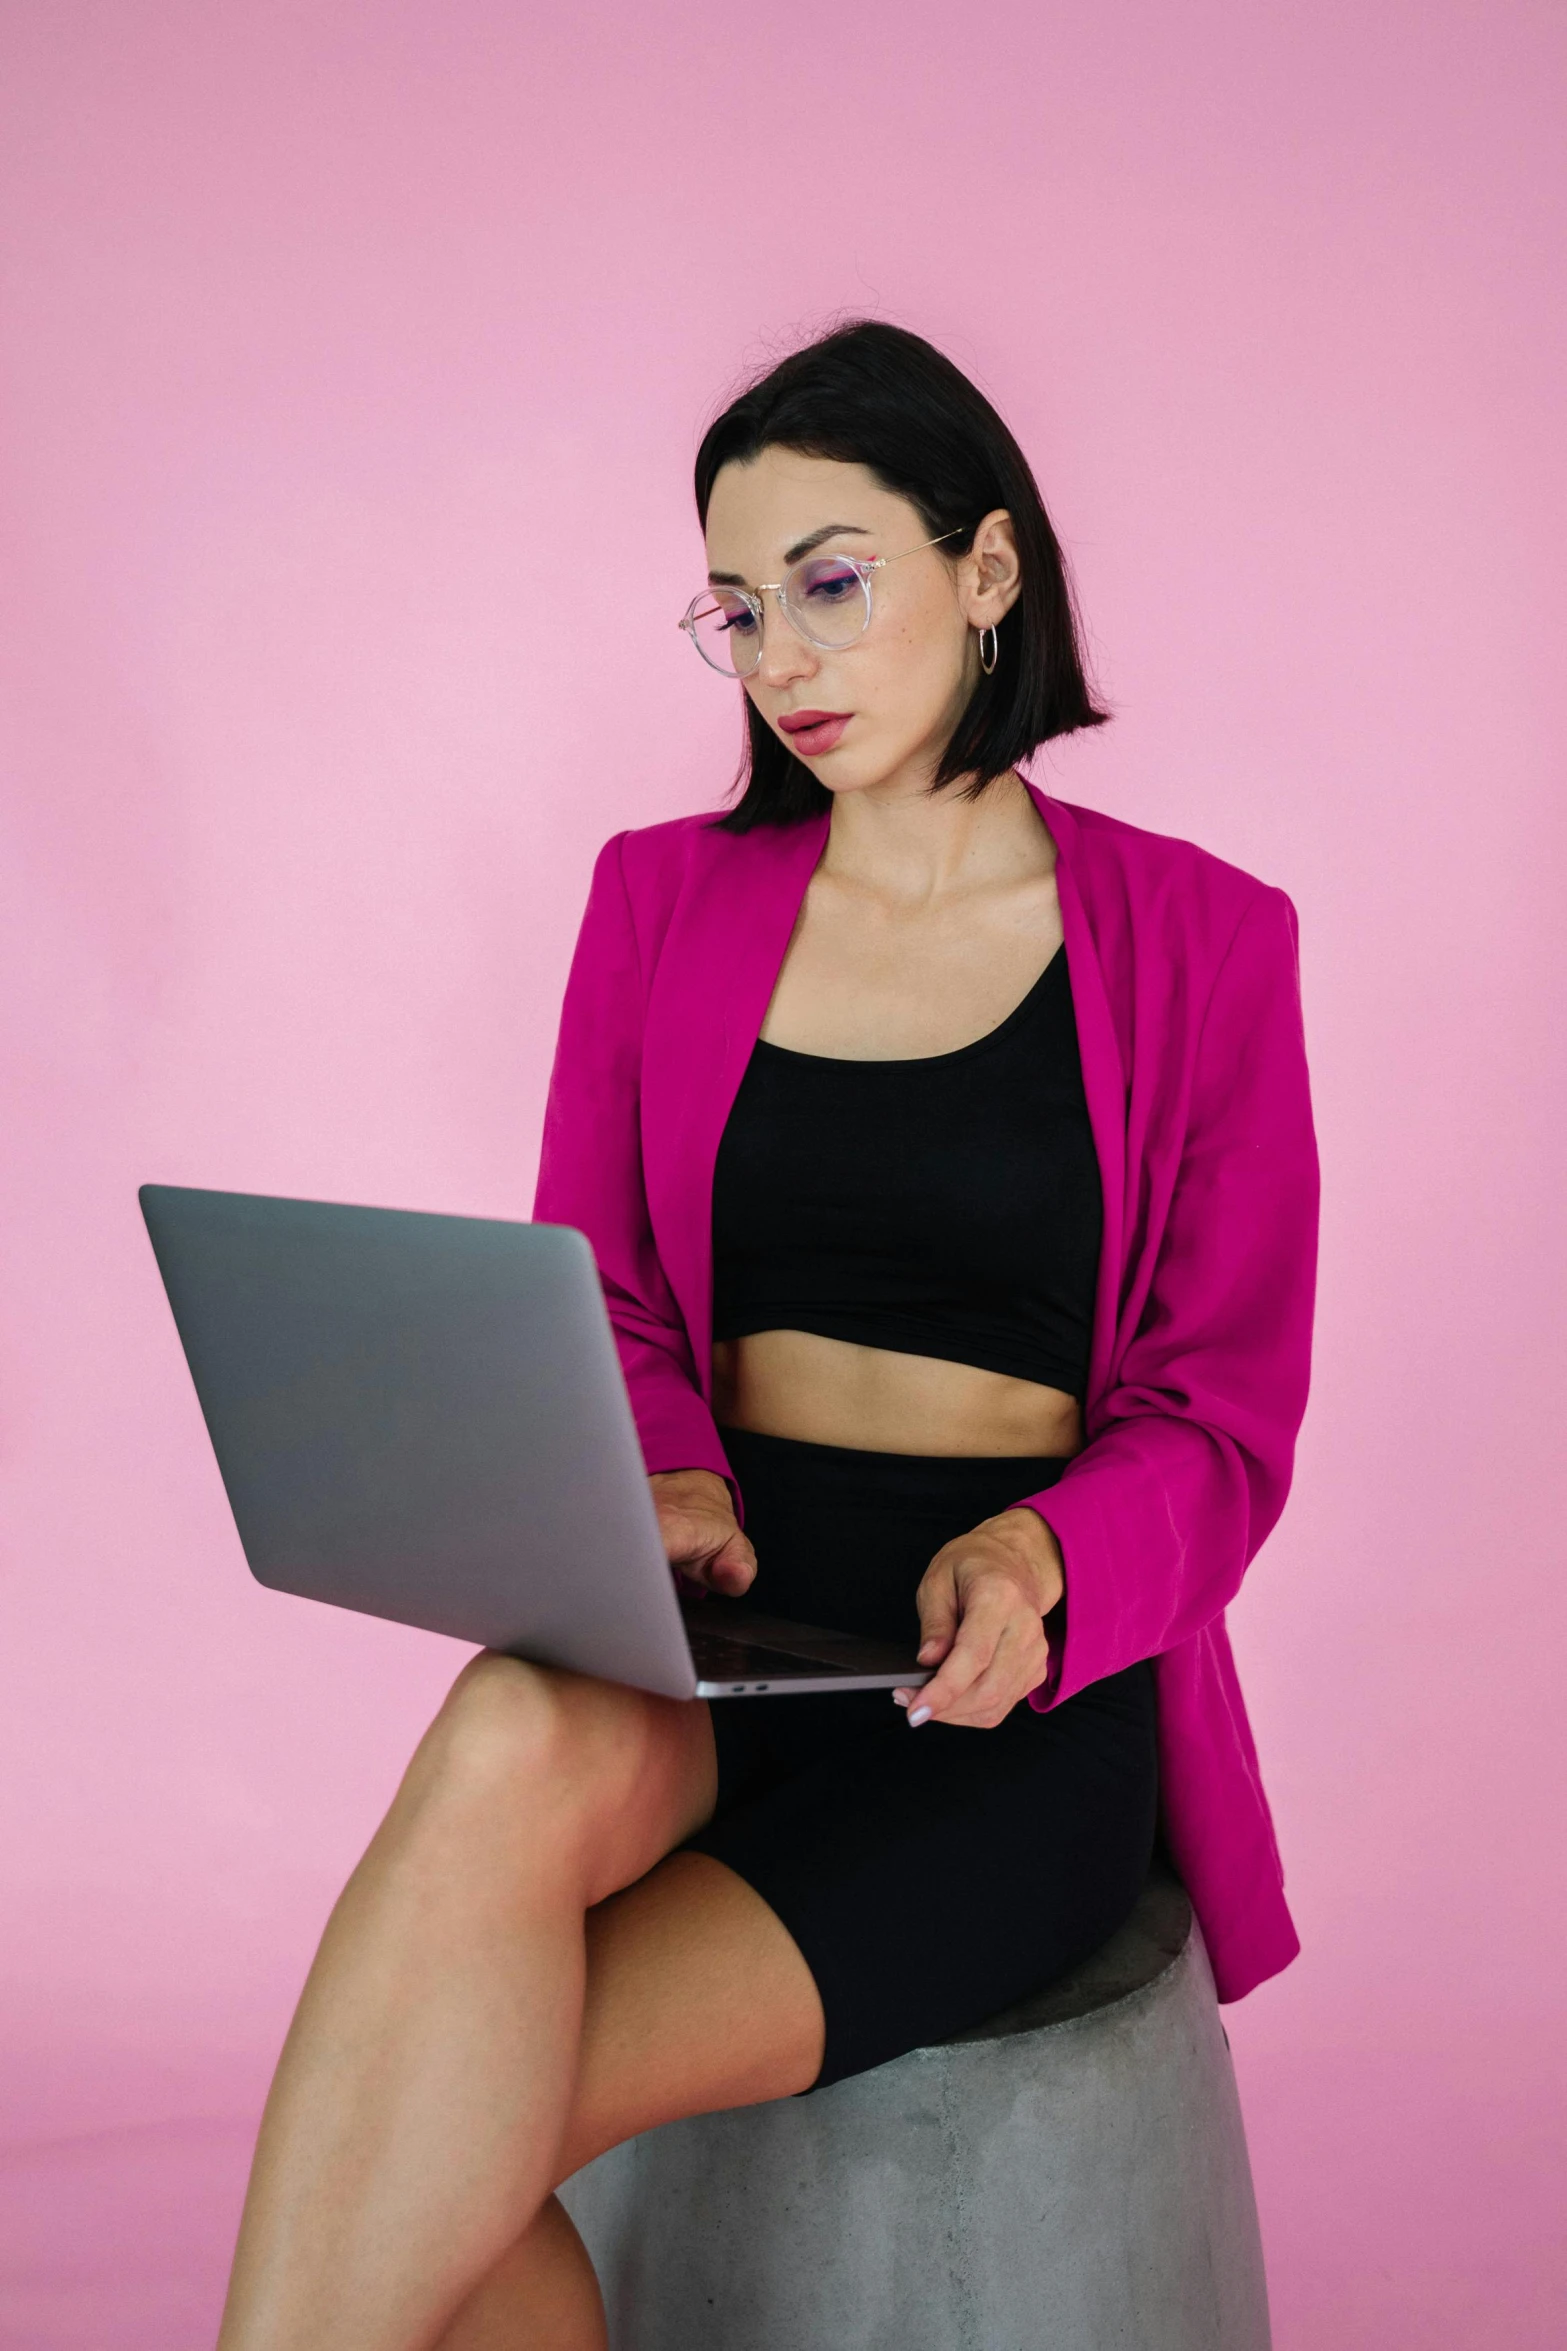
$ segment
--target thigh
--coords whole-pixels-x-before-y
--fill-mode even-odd
[[[769,1905],[726,1865],[706,1855],[678,1850],[587,1914],[587,1979],[577,2088],[556,2174],[562,2180],[609,2147],[658,2124],[691,2115],[787,2096],[808,2087],[820,2068],[824,2035],[823,2007],[812,1974],[795,1941]]]
[[[1157,1824],[1157,1721],[1152,1667],[1144,1663],[1088,1689],[1045,1715],[1020,1706],[993,1731],[934,1724],[912,1732],[900,1716],[878,1730],[870,1718],[783,1764],[768,1758],[688,1841],[686,1849],[723,1861],[755,1890],[789,1930],[818,1986],[828,2026],[818,2087],[974,2025],[1048,1983],[1102,1943],[1132,1907],[1147,1870]]]

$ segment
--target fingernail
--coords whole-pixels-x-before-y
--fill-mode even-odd
[[[917,1726],[931,1719],[931,1708],[927,1706],[921,1706],[911,1711],[908,1718],[911,1726]]]
[[[902,1690],[894,1690],[892,1694],[893,1702],[900,1707],[907,1708],[910,1703],[910,1693]]]

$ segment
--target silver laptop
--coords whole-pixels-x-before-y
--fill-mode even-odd
[[[724,1597],[681,1603],[665,1553],[590,1245],[575,1229],[147,1184],[139,1199],[247,1560],[261,1584],[677,1697],[761,1696],[914,1686],[931,1678],[908,1648],[771,1617]]]

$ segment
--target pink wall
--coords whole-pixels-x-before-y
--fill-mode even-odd
[[[1076,562],[1116,726],[1050,762],[1055,789],[1202,842],[1288,888],[1299,906],[1326,1188],[1318,1369],[1294,1498],[1236,1618],[1306,1952],[1231,2018],[1264,2207],[1281,2351],[1539,2351],[1560,2341],[1562,1561],[1560,1106],[1562,590],[1560,8],[1541,0],[1046,5],[522,8],[507,0],[12,3],[0,12],[0,176],[7,242],[3,504],[5,1172],[3,1882],[0,2339],[21,2347],[188,2351],[207,2341],[250,2126],[313,1937],[460,1652],[436,1640],[263,1595],[246,1577],[135,1212],[135,1183],[151,1178],[524,1215],[555,1008],[591,855],[608,831],[714,801],[731,767],[736,714],[674,633],[699,559],[685,480],[700,418],[731,376],[841,306],[875,309],[931,333],[994,392],[1035,457]]]

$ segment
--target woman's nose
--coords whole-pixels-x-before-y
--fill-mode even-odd
[[[770,592],[765,601],[761,652],[756,674],[760,682],[775,690],[782,690],[803,677],[813,674],[819,663],[812,649],[792,626]]]

